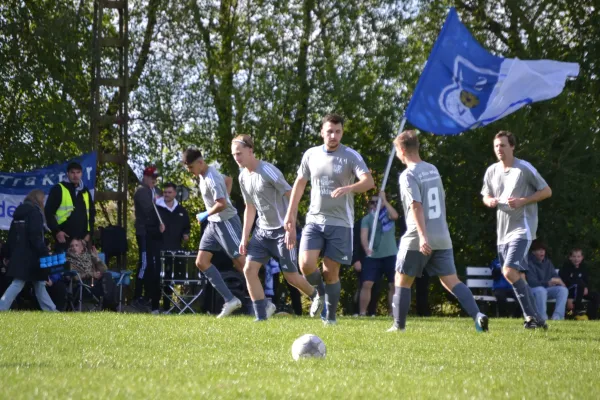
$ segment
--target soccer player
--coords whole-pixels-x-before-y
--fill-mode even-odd
[[[200,151],[196,149],[189,148],[183,152],[183,162],[191,173],[200,180],[199,186],[206,210],[197,215],[198,222],[202,222],[208,219],[208,224],[202,236],[196,261],[196,265],[204,274],[215,289],[226,300],[221,312],[216,318],[223,318],[242,306],[241,301],[230,292],[217,268],[211,262],[214,253],[223,249],[233,261],[234,266],[241,271],[245,262],[245,258],[239,251],[241,232],[241,222],[236,210],[231,203],[229,197],[225,178],[213,166],[209,166],[204,160]]]
[[[393,297],[393,306],[394,324],[387,332],[404,331],[411,302],[411,287],[416,277],[421,276],[424,269],[430,276],[435,275],[439,276],[442,285],[457,298],[463,308],[475,322],[476,331],[488,331],[488,317],[481,313],[468,287],[457,278],[451,239],[446,219],[445,194],[440,174],[434,165],[421,160],[419,153],[419,142],[415,131],[407,130],[398,135],[394,141],[397,156],[406,167],[399,179],[400,189],[407,229],[401,240],[396,262],[395,293]]]
[[[495,137],[493,143],[494,151],[499,161],[488,168],[485,174],[482,192],[484,204],[488,207],[497,209],[497,238],[498,254],[503,274],[507,280],[512,285],[525,317],[525,328],[530,329],[542,328],[547,329],[547,324],[537,311],[531,289],[523,277],[523,272],[527,271],[528,262],[527,257],[529,248],[536,235],[538,220],[538,212],[536,203],[550,197],[553,193],[547,183],[533,166],[528,162],[514,157],[514,150],[516,143],[516,137],[509,131],[500,131]]]
[[[288,249],[295,245],[296,237],[296,221],[299,203],[308,181],[312,182],[310,206],[301,238],[299,259],[302,272],[310,284],[317,287],[319,297],[325,295],[326,311],[325,325],[336,325],[336,314],[341,288],[339,277],[340,264],[350,264],[352,257],[352,233],[354,221],[354,193],[362,193],[374,188],[373,179],[362,157],[354,150],[342,144],[343,128],[343,118],[335,114],[327,114],[322,121],[321,135],[324,141],[324,145],[311,148],[304,153],[293,188],[287,213],[285,219],[285,226]],[[320,304],[313,302],[310,312],[311,318],[318,314]],[[323,251],[323,275],[325,279],[325,286],[317,262]]]
[[[286,232],[283,226],[283,219],[287,210],[291,188],[279,170],[271,164],[257,159],[253,153],[254,145],[252,138],[247,135],[240,135],[233,139],[231,147],[233,157],[239,166],[243,168],[239,176],[240,187],[246,205],[240,249],[240,253],[247,256],[244,271],[250,295],[252,299],[257,321],[265,320],[275,312],[275,306],[270,302],[266,302],[265,295],[258,275],[261,265],[266,264],[272,256],[277,258],[285,279],[292,285],[307,295],[314,302],[323,302],[317,291],[298,271],[296,248],[287,249],[285,238]],[[250,232],[257,213],[258,219],[251,240],[249,241]]]

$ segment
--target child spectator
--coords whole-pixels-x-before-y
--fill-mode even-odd
[[[592,291],[589,286],[589,276],[586,266],[583,262],[584,256],[581,248],[575,247],[570,252],[569,259],[565,261],[564,265],[559,272],[560,277],[564,282],[569,291],[567,308],[574,311],[576,315],[581,316],[585,315],[585,310],[583,306],[583,298],[589,301],[587,312],[588,318],[592,320],[597,319],[598,309],[600,301],[600,295],[596,292]]]

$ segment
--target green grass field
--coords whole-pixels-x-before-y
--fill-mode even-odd
[[[340,318],[336,327],[323,327],[319,319],[276,317],[265,323],[254,323],[250,317],[237,317],[221,320],[206,316],[159,316],[104,313],[53,314],[29,313],[0,313],[0,399],[34,398],[124,398],[145,399],[232,398],[307,399],[350,398],[378,399],[383,398],[557,398],[591,399],[600,397],[600,322],[563,321],[551,323],[549,331],[525,331],[519,320],[491,319],[489,334],[477,334],[470,319],[462,318],[410,318],[406,333],[385,333],[392,320],[385,318]],[[315,333],[325,341],[328,353],[326,359],[293,361],[290,351],[293,340],[304,333]]]

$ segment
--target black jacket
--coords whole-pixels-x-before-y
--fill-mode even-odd
[[[160,223],[153,205],[154,200],[154,196],[151,189],[148,186],[142,185],[136,189],[134,196],[135,220],[135,229],[136,235],[143,235],[150,234],[154,236],[160,235],[159,226],[160,228]],[[159,194],[158,189],[156,189],[156,193]]]
[[[70,182],[62,182],[67,188],[71,194],[73,200],[74,210],[68,218],[63,224],[59,225],[56,218],[56,213],[62,201],[62,190],[59,184],[53,186],[46,201],[45,210],[46,220],[49,228],[55,234],[61,231],[65,232],[69,237],[69,239],[78,238],[83,238],[89,233],[91,238],[93,236],[95,219],[95,206],[90,192],[89,199],[89,215],[89,230],[88,227],[88,219],[83,194],[90,191],[85,187],[76,193],[75,186]]]
[[[158,201],[156,205],[162,220],[165,225],[165,230],[162,235],[163,249],[166,250],[178,250],[182,249],[182,245],[183,235],[189,235],[191,227],[189,216],[186,210],[179,204],[171,212],[162,201]]]
[[[559,271],[559,275],[567,287],[577,284],[579,286],[588,287],[589,282],[589,278],[586,266],[583,262],[579,266],[579,268],[575,268],[575,267],[568,259]]]
[[[43,210],[31,203],[26,201],[16,208],[9,232],[7,246],[6,255],[9,260],[7,275],[13,278],[28,281],[43,281],[47,280],[48,274],[47,269],[41,269],[39,259],[48,255],[48,249],[44,242]]]

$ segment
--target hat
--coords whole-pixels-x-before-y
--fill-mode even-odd
[[[150,176],[156,178],[159,176],[157,169],[155,166],[147,166],[144,170],[143,175],[146,176]]]
[[[66,170],[68,172],[72,170],[77,170],[82,171],[83,169],[80,163],[74,161],[69,163],[68,164]]]

